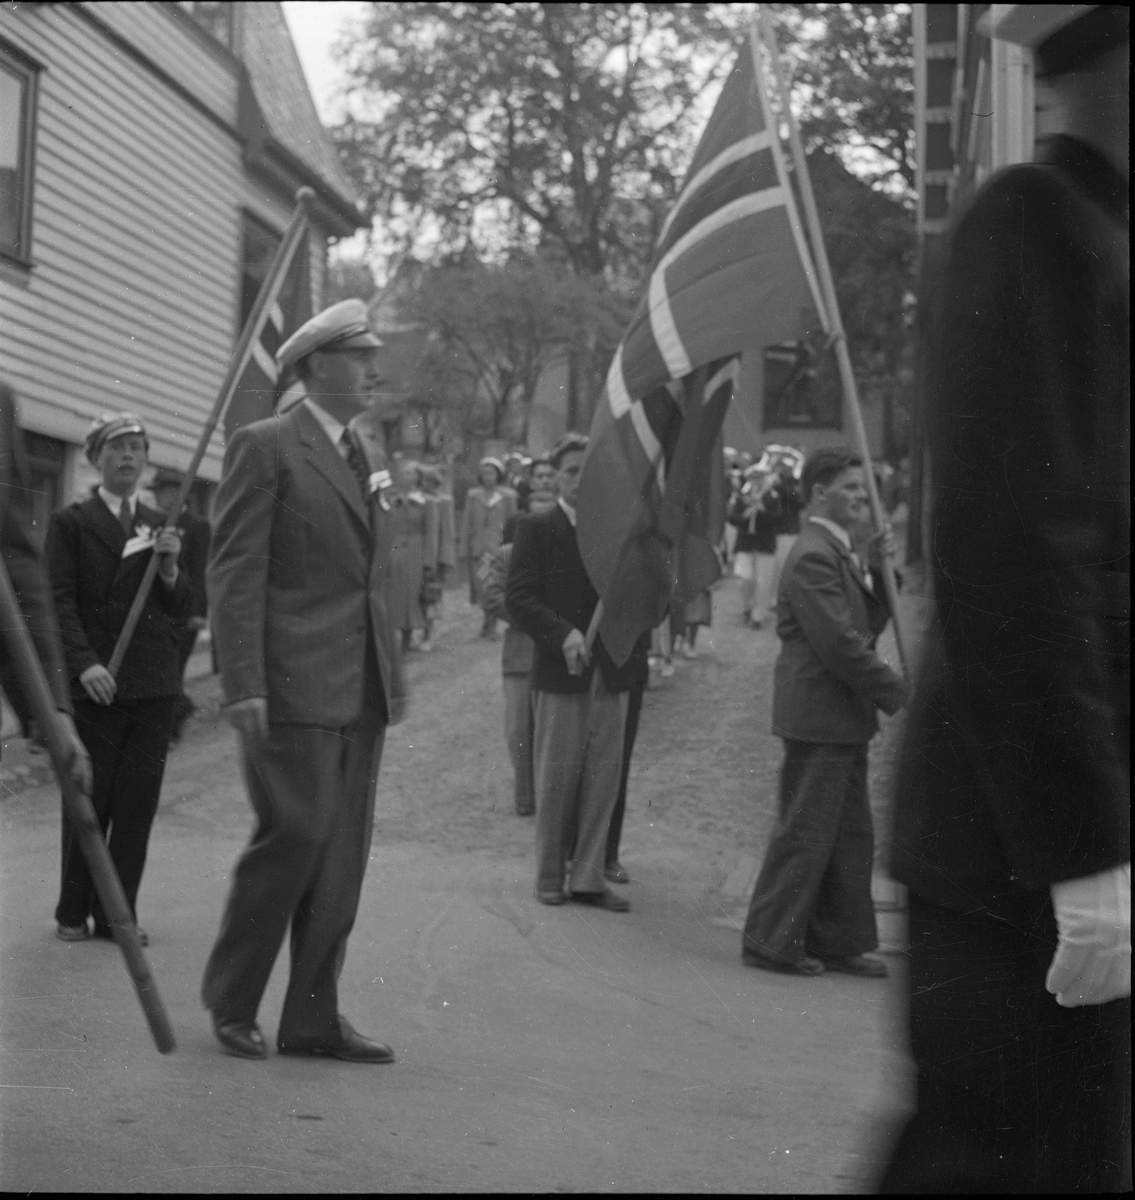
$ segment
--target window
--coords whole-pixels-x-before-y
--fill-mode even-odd
[[[34,65],[0,42],[0,255],[25,264],[30,262],[33,145],[34,141],[36,70]]]
[[[768,347],[764,353],[764,390],[762,421],[764,429],[792,427],[841,428],[841,390],[834,369],[833,356],[805,340]]]
[[[281,240],[281,235],[247,212],[243,216],[243,242],[240,313],[240,327],[244,328]],[[310,316],[310,297],[308,293],[307,246],[302,242],[293,260],[277,300],[283,319],[281,336],[285,337]]]
[[[182,6],[198,24],[223,45],[231,49],[233,42],[233,4],[224,0],[184,0]]]

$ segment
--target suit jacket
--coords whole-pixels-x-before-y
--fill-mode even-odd
[[[15,395],[5,384],[0,383],[0,551],[57,706],[64,711],[71,711],[70,693],[56,617],[51,598],[50,586],[40,553],[32,534],[29,508],[28,473],[22,438],[17,425]],[[19,688],[20,684],[10,667],[10,658],[6,646],[0,641],[0,668],[5,688]],[[21,694],[19,698],[28,707],[27,699]]]
[[[59,511],[52,515],[47,537],[46,554],[73,695],[77,699],[87,699],[78,677],[89,667],[108,662],[153,551],[149,548],[123,557],[129,539],[118,520],[96,494]],[[182,686],[177,631],[188,615],[193,597],[185,573],[180,570],[173,589],[156,577],[117,677],[117,700],[132,700],[179,694]],[[156,531],[165,523],[163,514],[138,502],[135,511],[135,531],[144,526]]]
[[[391,518],[376,492],[365,500],[355,476],[306,404],[298,404],[284,415],[255,422],[236,431],[227,446],[223,476],[217,491],[207,585],[216,648],[226,702],[266,696],[270,722],[341,729],[363,712],[368,653],[380,677],[388,716],[404,693],[401,665],[388,620],[388,594],[391,584]],[[384,467],[385,454],[365,423],[355,425],[372,473]]]
[[[559,504],[543,513],[525,515],[518,519],[506,584],[506,604],[511,622],[535,641],[532,681],[533,690],[557,693],[582,693],[589,690],[593,671],[597,664],[609,693],[627,692],[633,679],[632,659],[620,669],[615,664],[598,636],[595,641],[590,665],[579,677],[568,673],[562,650],[563,642],[574,627],[585,635],[599,597],[587,575],[578,549],[576,530]]]
[[[848,551],[831,532],[812,522],[807,522],[784,563],[777,604],[777,632],[782,642],[774,673],[772,733],[784,738],[817,743],[866,744],[878,730],[876,707],[891,714],[901,708],[907,688],[902,679],[874,653],[875,643],[890,617],[881,585],[871,589]]]
[[[931,901],[963,909],[1009,901],[1025,890],[1105,870],[1130,860],[1129,701],[1130,308],[1128,182],[1084,142],[1058,137],[1046,149],[1041,162],[1001,171],[977,195],[948,240],[926,347],[934,538],[931,555],[938,619],[920,673],[899,772],[893,871],[902,882]]]

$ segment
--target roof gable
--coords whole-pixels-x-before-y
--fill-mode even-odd
[[[236,6],[242,25],[238,42],[250,85],[269,137],[313,173],[352,209],[358,206],[357,194],[319,117],[289,31],[280,3],[273,1]]]

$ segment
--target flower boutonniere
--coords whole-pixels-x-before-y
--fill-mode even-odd
[[[389,470],[384,469],[370,473],[368,480],[368,496],[376,497],[381,508],[389,512],[390,505],[384,493],[392,486],[392,478]]]

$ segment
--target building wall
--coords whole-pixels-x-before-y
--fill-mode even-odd
[[[177,468],[186,465],[222,378],[233,341],[240,259],[240,213],[235,200],[243,175],[240,143],[200,106],[189,101],[71,5],[0,8],[0,33],[40,64],[31,269],[22,280],[7,272],[0,280],[0,370],[18,391],[25,428],[80,444],[93,417],[106,410],[129,408],[144,416],[151,431],[152,461]],[[220,110],[236,100],[197,38],[158,6],[99,4],[95,15],[162,56],[169,69],[194,79],[206,108]],[[219,477],[219,443],[201,466],[206,480]]]

